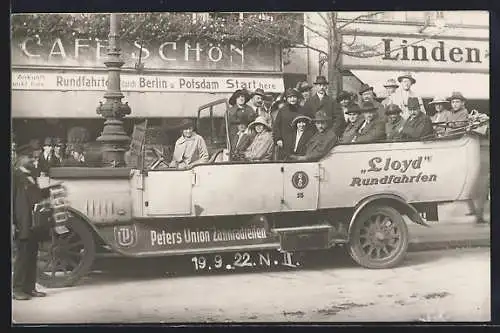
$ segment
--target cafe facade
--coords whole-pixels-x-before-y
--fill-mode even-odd
[[[121,57],[124,63],[121,72],[121,89],[124,96],[122,101],[128,103],[132,111],[125,119],[124,124],[127,132],[131,133],[134,123],[148,119],[153,123],[161,124],[168,120],[197,116],[199,106],[223,98],[229,98],[236,89],[246,88],[250,90],[261,88],[270,93],[281,93],[284,89],[281,51],[279,47],[262,45],[214,44],[199,40],[164,40],[160,37],[153,42],[141,44],[137,41],[120,40]],[[36,34],[18,37],[11,41],[12,126],[17,139],[24,142],[33,139],[43,139],[46,135],[64,137],[71,126],[83,126],[90,131],[91,140],[95,140],[102,129],[104,120],[96,111],[99,102],[103,102],[108,78],[106,65],[107,41],[96,38],[80,38],[75,34],[70,38],[61,38],[56,33],[50,38],[42,39]]]

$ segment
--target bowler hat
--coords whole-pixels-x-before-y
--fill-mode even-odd
[[[310,84],[306,81],[301,81],[299,82],[298,82],[295,88],[300,92],[302,93],[303,92],[311,90],[313,87],[314,86]]]
[[[235,91],[230,98],[229,97],[228,103],[232,106],[236,104],[236,99],[240,96],[244,96],[245,98],[245,104],[250,99],[250,95],[248,91],[245,89],[239,89]]]
[[[466,98],[461,94],[463,93],[457,92],[453,92],[451,96],[451,97],[448,98],[449,101],[456,100],[456,99],[464,101],[466,101]]]
[[[438,104],[448,104],[449,102],[445,97],[441,96],[436,96],[430,103],[429,101],[429,105]]]
[[[391,78],[392,79],[388,79],[384,85],[384,87],[388,88],[389,87],[399,87],[398,83],[395,81],[397,80],[395,80]]]
[[[314,122],[321,121],[330,121],[331,119],[331,117],[327,115],[327,114],[324,110],[320,110],[316,112],[315,117],[316,118],[312,119]]]
[[[410,73],[405,73],[401,75],[398,78],[398,82],[401,82],[404,78],[408,78],[411,82],[413,84],[417,83],[416,82],[416,81],[412,74]]]
[[[292,121],[291,126],[295,128],[299,120],[304,120],[308,123],[309,123],[313,120],[309,117],[304,115],[297,115]]]
[[[345,99],[352,100],[352,95],[351,93],[346,91],[342,91],[337,97],[337,102],[341,102],[343,100],[347,100]]]
[[[259,88],[258,88],[249,96],[252,97],[256,95],[258,95],[262,97],[263,98],[265,97],[265,93],[263,89]]]
[[[326,78],[325,76],[317,76],[315,81],[314,84],[329,84],[329,83]]]
[[[378,110],[378,108],[371,102],[365,102],[361,104],[361,112],[374,112]]]
[[[420,109],[420,105],[419,100],[417,97],[409,97],[408,100],[407,104],[407,108],[410,110],[413,110]]]
[[[367,84],[362,84],[362,86],[360,88],[359,93],[360,95],[367,91],[371,90],[372,91],[373,91],[373,87]]]
[[[250,123],[248,127],[251,128],[253,128],[255,125],[260,124],[264,126],[269,130],[271,130],[271,127],[266,118],[262,116],[258,116],[252,123]]]
[[[291,96],[296,96],[298,98],[302,97],[301,96],[301,94],[297,89],[293,88],[288,88],[285,93],[285,98],[287,98]]]
[[[385,109],[385,114],[387,115],[398,114],[402,112],[401,108],[397,105],[395,104],[389,104]]]
[[[51,137],[47,137],[44,139],[44,143],[43,146],[51,146],[53,143],[53,141]]]
[[[359,105],[355,103],[354,103],[353,104],[348,106],[347,109],[348,110],[344,112],[347,114],[358,114],[364,111],[359,107]]]

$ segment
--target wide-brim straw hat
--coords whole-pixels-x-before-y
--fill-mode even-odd
[[[249,128],[253,128],[257,125],[260,124],[267,128],[267,130],[271,131],[271,127],[265,117],[259,116],[253,122],[248,125]]]
[[[438,104],[449,104],[449,101],[443,96],[436,96],[430,103],[429,101],[429,105]]]
[[[304,115],[298,115],[292,120],[291,125],[291,126],[295,128],[300,119],[301,120],[305,120],[308,124],[309,123],[313,120],[309,117]]]
[[[398,78],[398,82],[401,82],[404,78],[408,78],[412,83],[413,84],[417,83],[416,82],[416,80],[411,73],[405,73],[401,75]]]

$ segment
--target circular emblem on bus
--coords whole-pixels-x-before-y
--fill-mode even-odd
[[[292,183],[294,187],[298,189],[302,189],[306,187],[307,186],[309,181],[308,176],[305,172],[301,171],[298,171],[294,173],[292,177]]]

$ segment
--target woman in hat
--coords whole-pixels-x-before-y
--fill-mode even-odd
[[[366,102],[361,105],[360,113],[361,111],[364,119],[357,132],[352,142],[361,143],[366,143],[379,142],[385,140],[386,136],[385,131],[385,122],[381,120],[377,116],[377,112],[380,109],[370,102]]]
[[[292,139],[295,133],[295,129],[291,127],[292,121],[299,115],[304,115],[303,110],[299,105],[298,102],[301,96],[300,92],[294,88],[288,88],[285,93],[286,104],[281,109],[277,115],[273,127],[273,136],[276,144],[279,148],[278,159],[283,159],[286,155],[286,147],[291,147],[293,145]]]
[[[345,129],[340,139],[340,143],[351,143],[356,135],[358,130],[362,123],[363,123],[364,119],[360,117],[361,110],[357,104],[350,105],[345,113],[347,117],[347,124]]]
[[[192,120],[186,119],[181,124],[182,134],[175,144],[172,161],[168,167],[175,168],[187,168],[193,165],[209,162],[209,153],[204,139],[194,131],[194,125]]]
[[[252,142],[247,149],[244,154],[245,160],[250,161],[268,161],[272,160],[274,145],[271,128],[265,117],[257,117],[249,126],[249,130],[255,131],[255,136]]]
[[[392,103],[392,99],[391,101],[392,96],[396,91],[399,86],[395,79],[390,78],[392,79],[388,79],[384,85],[384,88],[386,88],[386,98],[380,103],[385,107]]]
[[[448,123],[451,118],[451,112],[445,108],[450,102],[443,97],[437,96],[427,105],[434,106],[436,113],[431,117],[432,123]],[[437,135],[440,136],[444,135],[446,132],[446,127],[438,126],[434,126]]]
[[[284,147],[285,158],[292,154],[300,156],[304,155],[306,151],[306,144],[314,134],[314,133],[310,127],[310,124],[312,120],[310,117],[303,115],[298,115],[292,120],[291,127],[296,130],[290,140],[284,140],[288,145]]]
[[[397,105],[393,104],[389,104],[386,108],[386,112],[387,120],[385,127],[386,137],[388,141],[394,141],[399,140],[403,137],[401,134],[403,129],[404,124],[404,120],[401,115],[402,110]]]
[[[232,105],[228,110],[229,129],[229,133],[232,138],[237,132],[238,123],[240,119],[245,119],[249,123],[253,121],[257,116],[256,112],[246,103],[250,100],[250,93],[245,89],[237,89],[229,99],[229,104]]]

